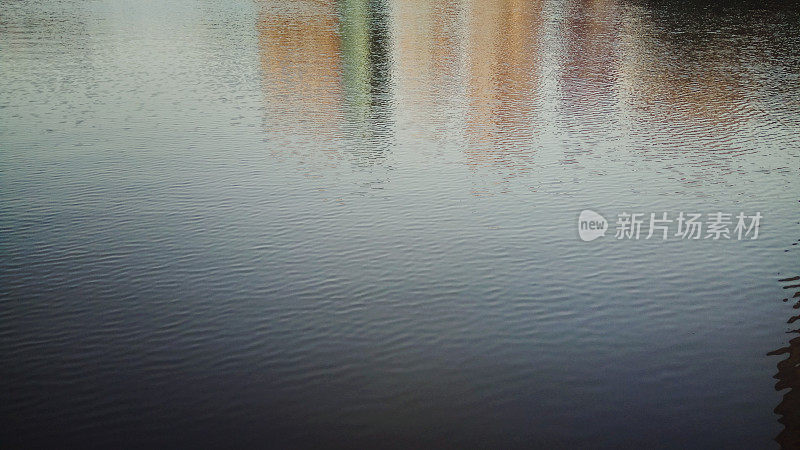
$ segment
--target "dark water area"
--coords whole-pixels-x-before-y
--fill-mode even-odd
[[[798,342],[800,203],[800,8],[791,2],[556,1],[220,0],[36,0],[0,2],[0,446],[5,448],[186,446],[227,447],[797,448],[800,444],[800,354]],[[731,213],[731,238],[681,239],[672,223],[668,238],[615,239],[614,226],[621,214]],[[609,220],[608,234],[590,242],[579,237],[578,218],[582,210],[593,210]],[[738,213],[762,216],[757,239],[734,236]]]
[[[789,340],[789,345],[769,353],[770,356],[779,355],[788,355],[778,365],[778,373],[774,376],[778,381],[776,385],[776,390],[785,391],[782,400],[775,409],[775,413],[781,416],[779,422],[784,425],[784,429],[775,440],[784,448],[795,448],[800,447],[800,338],[794,337]],[[784,302],[788,302],[790,298],[795,302],[794,309],[800,308],[800,275],[779,280],[783,284],[783,289],[788,289]],[[800,314],[790,317],[788,323],[793,323],[800,319]],[[792,329],[788,333],[795,334],[800,333],[799,329]]]

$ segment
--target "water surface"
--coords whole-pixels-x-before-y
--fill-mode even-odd
[[[13,446],[60,445],[346,446],[749,448],[791,447],[798,439],[796,344],[792,331],[800,205],[800,9],[789,5],[744,6],[662,1],[318,0],[34,1],[0,3],[0,354],[4,362],[0,375],[0,442]],[[598,211],[614,222],[619,212],[759,212],[764,216],[758,240],[578,240],[576,219],[583,208]]]

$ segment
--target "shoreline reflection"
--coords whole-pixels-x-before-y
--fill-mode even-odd
[[[775,385],[775,391],[789,390],[784,393],[780,403],[775,407],[774,412],[781,417],[777,420],[785,427],[774,440],[784,449],[793,449],[800,448],[800,335],[789,340],[788,346],[769,352],[768,356],[786,355],[786,358],[777,364],[777,372],[774,376],[777,381]],[[794,301],[793,309],[800,309],[800,275],[779,280],[788,295],[783,302]],[[800,313],[790,318],[787,323],[792,324],[800,319]],[[792,334],[800,334],[800,328],[786,332]]]

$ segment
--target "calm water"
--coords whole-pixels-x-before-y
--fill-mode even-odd
[[[120,0],[1,1],[0,8],[0,446],[68,445],[343,446],[774,448],[800,444],[800,340],[792,334],[800,271],[800,8],[777,4],[759,8],[661,1],[225,0],[124,1]],[[613,233],[589,243],[578,240],[577,217],[583,208],[598,211],[614,222],[619,212],[762,213],[758,240],[614,240]]]

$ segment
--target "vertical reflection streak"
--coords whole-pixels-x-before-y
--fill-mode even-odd
[[[323,0],[290,2],[264,2],[261,6],[258,25],[259,43],[267,115],[265,126],[269,139],[280,143],[275,151],[306,154],[313,148],[333,154],[348,154],[350,159],[358,164],[370,164],[384,159],[392,138],[391,49],[389,45],[391,33],[386,1],[382,0]]]
[[[469,147],[465,150],[468,163],[474,166],[488,164],[503,168],[507,177],[530,169],[534,154],[528,144],[535,140],[535,124],[537,93],[539,84],[541,53],[539,42],[543,5],[541,1],[500,0],[473,0],[470,5],[470,17],[468,25],[468,47],[469,75],[468,84],[469,106],[467,116]]]
[[[292,137],[314,135],[326,140],[335,139],[339,134],[343,119],[342,100],[345,94],[340,82],[342,68],[341,43],[338,35],[339,21],[333,2],[289,3],[265,2],[259,11],[258,39],[267,114],[265,126],[271,138],[281,140],[280,150],[291,145]]]
[[[343,77],[345,89],[345,102],[350,129],[348,135],[353,150],[358,156],[358,160],[364,162],[373,162],[383,159],[391,146],[392,138],[392,114],[393,106],[391,96],[391,28],[389,20],[388,6],[385,0],[341,0],[339,4],[340,28],[344,66]]]

